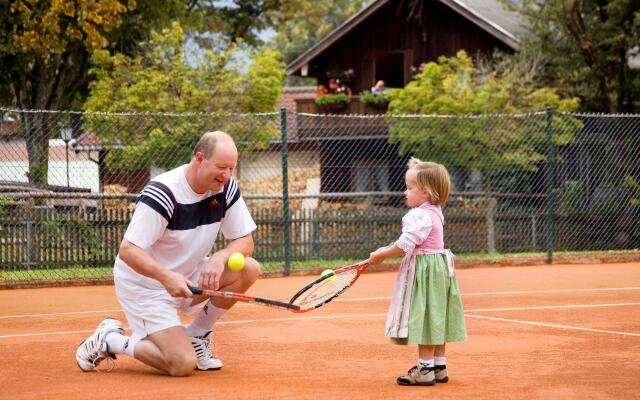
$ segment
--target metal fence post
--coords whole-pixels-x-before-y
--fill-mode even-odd
[[[287,112],[286,108],[281,108],[280,111],[281,143],[282,169],[283,211],[283,217],[282,221],[283,225],[284,261],[284,275],[290,275],[290,252],[291,248],[290,231],[289,204],[288,181],[288,165],[287,142]]]
[[[554,227],[554,191],[554,180],[553,159],[554,155],[553,150],[553,131],[552,120],[554,111],[551,107],[546,110],[546,150],[547,156],[545,174],[547,186],[546,195],[547,218],[546,225],[546,237],[547,259],[547,264],[552,264],[553,260]]]

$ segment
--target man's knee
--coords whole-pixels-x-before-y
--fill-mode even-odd
[[[170,356],[167,360],[169,369],[168,373],[172,376],[177,376],[177,377],[190,375],[194,371],[196,367],[196,356],[194,352],[186,352],[182,353],[177,353]]]
[[[258,278],[260,274],[260,266],[257,260],[251,257],[247,257],[245,260],[245,266],[242,272],[243,280],[247,286],[251,286]]]

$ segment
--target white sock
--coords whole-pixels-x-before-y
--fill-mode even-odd
[[[134,350],[134,343],[130,340],[131,338],[123,335],[117,332],[111,332],[106,336],[105,340],[107,344],[107,349],[109,353],[116,354],[125,354],[133,358]]]
[[[434,359],[425,360],[420,358],[418,358],[418,362],[419,366],[424,366],[433,368],[434,366]]]
[[[227,310],[225,309],[216,307],[209,301],[201,310],[197,317],[186,327],[187,335],[191,337],[196,336],[204,336],[207,332],[211,331],[214,324]]]
[[[438,366],[446,365],[447,358],[445,357],[435,357],[434,360],[435,365]]]

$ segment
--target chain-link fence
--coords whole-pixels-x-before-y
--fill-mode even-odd
[[[548,111],[523,115],[455,116],[320,115],[297,113],[233,114],[101,113],[0,110],[0,283],[13,284],[35,280],[99,280],[111,277],[111,267],[135,205],[135,196],[150,178],[164,171],[188,162],[194,144],[203,132],[223,129],[234,137],[241,153],[236,178],[259,229],[253,234],[256,244],[255,257],[261,261],[265,272],[282,272],[364,258],[373,250],[398,238],[404,213],[404,173],[410,156],[443,163],[450,172],[454,188],[445,210],[445,244],[457,253],[546,253],[550,260],[553,251],[638,249],[640,240],[640,115],[566,114]]]

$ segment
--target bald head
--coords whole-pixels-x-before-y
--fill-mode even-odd
[[[202,153],[205,158],[209,158],[213,154],[217,143],[224,143],[228,145],[233,145],[235,148],[235,144],[232,137],[228,134],[224,132],[220,131],[214,131],[203,134],[197,143],[194,149],[193,154],[194,155],[199,152]]]

